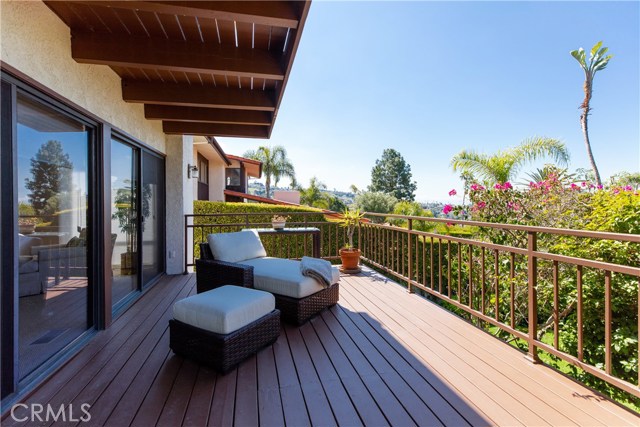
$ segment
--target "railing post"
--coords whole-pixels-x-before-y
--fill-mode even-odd
[[[414,293],[411,283],[412,277],[413,264],[412,259],[412,250],[411,237],[411,233],[408,233],[408,237],[407,241],[408,247],[408,283],[407,281],[408,287],[408,293]],[[408,230],[411,231],[413,227],[413,220],[409,218],[408,221]]]
[[[537,259],[535,255],[537,248],[537,236],[535,232],[527,231],[527,249],[528,271],[528,328],[529,332],[528,349],[528,359],[535,364],[540,362],[537,352],[536,339],[537,341],[537,265]]]
[[[359,247],[361,251],[361,257],[366,256],[366,254],[364,254],[364,245],[362,244],[361,235],[361,222],[359,219],[358,224],[358,242],[357,247]],[[336,236],[336,245],[338,249],[339,254],[340,246],[337,240],[337,233]]]
[[[184,270],[183,274],[185,275],[188,274],[188,252],[189,252],[187,247],[188,245],[188,215],[185,214],[184,217]]]

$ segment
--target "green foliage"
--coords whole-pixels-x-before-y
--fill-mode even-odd
[[[355,207],[360,210],[365,212],[384,213],[391,213],[397,201],[397,199],[389,194],[381,192],[360,192],[355,199]],[[374,222],[381,223],[384,221],[384,217],[374,217],[370,220]]]
[[[418,202],[400,201],[394,207],[393,214],[411,216],[427,217],[432,218],[434,217],[433,213],[428,210],[424,210]],[[411,223],[414,230],[427,232],[433,230],[435,227],[435,223],[424,221],[415,220]],[[408,220],[397,218],[388,218],[388,222],[394,225],[406,228],[408,227]]]
[[[364,215],[357,209],[353,211],[345,209],[343,213],[340,221],[340,225],[345,228],[346,232],[347,240],[345,247],[348,249],[354,248],[353,238],[355,230],[359,225]]]
[[[636,173],[622,172],[611,177],[611,185],[616,186],[624,187],[629,185],[635,190],[640,190],[640,173],[636,172]]]
[[[60,193],[71,191],[71,176],[73,165],[68,154],[64,152],[61,142],[56,140],[49,140],[40,147],[34,157],[30,159],[31,169],[31,178],[26,178],[25,183],[25,187],[32,192],[28,194],[31,205],[38,215],[49,215],[54,213],[61,209],[67,208],[70,206],[60,206]]]
[[[341,245],[345,238],[344,233],[340,233],[338,222],[327,218],[320,210],[314,208],[256,203],[232,203],[205,201],[194,201],[194,214],[200,215],[215,214],[226,214],[222,216],[202,216],[194,217],[193,239],[194,243],[194,257],[199,258],[199,242],[206,242],[206,236],[211,233],[239,231],[244,228],[271,228],[271,220],[275,213],[288,215],[287,225],[305,226],[305,224],[322,229],[322,256],[337,256]],[[262,240],[269,256],[298,258],[305,254],[310,254],[308,245],[312,242],[308,239],[305,253],[305,240],[294,236],[285,237],[279,236],[262,236]],[[301,215],[309,212],[316,213],[311,215]],[[244,213],[257,214],[248,216]]]
[[[399,152],[393,149],[384,149],[381,159],[376,160],[376,163],[372,170],[371,184],[369,187],[369,192],[382,192],[391,195],[399,200],[413,201],[415,198],[416,182],[412,180],[411,167],[404,159]]]
[[[484,184],[489,186],[498,183],[502,184],[516,178],[522,167],[526,164],[544,157],[551,157],[557,164],[566,165],[569,160],[569,153],[564,144],[558,140],[544,137],[527,138],[517,146],[489,155],[471,150],[464,150],[454,156],[450,162],[454,172],[460,171],[481,178]]]
[[[262,162],[262,170],[265,180],[266,197],[271,198],[271,179],[276,187],[281,178],[286,177],[290,178],[295,183],[295,172],[293,164],[287,156],[286,149],[282,146],[266,147],[268,146],[261,146],[256,150],[250,150],[244,153],[244,157],[256,160]]]
[[[300,188],[300,203],[312,207],[323,209],[328,209],[332,198],[326,192],[327,188],[325,184],[319,181],[317,177],[312,177],[308,188],[304,189]]]
[[[630,187],[615,187],[607,191],[594,189],[591,183],[564,185],[555,175],[543,182],[532,184],[528,191],[503,187],[488,189],[475,186],[471,198],[474,204],[471,210],[472,220],[634,234],[640,234],[640,195]],[[637,385],[638,281],[636,277],[612,272],[610,280],[612,291],[612,375]],[[630,266],[640,265],[640,244],[602,239],[594,239],[538,233],[538,250],[572,257]],[[605,273],[601,270],[584,267],[582,277],[583,299],[582,317],[583,325],[583,359],[587,363],[603,369],[605,358],[604,335],[604,293]],[[577,275],[575,265],[559,262],[557,274],[559,278],[558,308],[561,313],[559,335],[562,350],[577,357],[578,351],[577,302]],[[554,290],[553,281],[553,263],[539,259],[537,284],[539,329],[541,336],[552,327]],[[577,368],[572,367],[547,355],[545,360],[586,383],[624,402],[639,404],[637,400]],[[478,235],[497,243],[520,247],[526,247],[526,233],[497,231],[490,229],[479,229]],[[515,263],[516,276],[527,270],[524,258]],[[526,312],[518,309],[517,323],[526,321]],[[526,301],[516,297],[516,307],[526,307]],[[501,273],[502,280],[509,276],[506,271]],[[524,289],[519,295],[527,295]],[[524,276],[521,283],[527,283]]]

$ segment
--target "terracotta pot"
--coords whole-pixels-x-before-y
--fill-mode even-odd
[[[358,268],[359,261],[361,252],[359,249],[340,249],[339,253],[342,261],[342,268],[346,270],[354,270]]]

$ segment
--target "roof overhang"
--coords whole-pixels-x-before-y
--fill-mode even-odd
[[[255,160],[233,155],[228,155],[229,160],[238,162],[243,164],[244,168],[248,175],[248,176],[256,178],[261,178],[262,172],[262,162]]]
[[[289,76],[311,2],[307,1],[45,1],[46,5],[70,27],[72,56],[77,62],[108,65],[122,78],[122,93],[124,101],[144,104],[146,119],[162,120],[164,133],[171,134],[264,138],[270,137]]]

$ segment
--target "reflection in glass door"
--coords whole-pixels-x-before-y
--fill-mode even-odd
[[[138,229],[137,162],[138,154],[136,149],[119,141],[111,139],[111,228],[112,278],[111,293],[112,307],[116,307],[128,296],[139,289],[138,284]]]
[[[163,159],[145,152],[143,156],[142,169],[143,167],[142,190],[142,247],[143,285],[147,284],[164,271],[164,208],[165,204],[164,183],[164,164]]]
[[[19,92],[17,98],[17,178],[19,242],[18,303],[18,378],[22,380],[94,325],[90,301],[92,283],[88,268],[90,229],[88,221],[89,189],[89,152],[90,132],[84,124]]]

